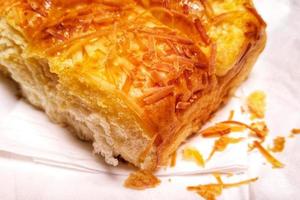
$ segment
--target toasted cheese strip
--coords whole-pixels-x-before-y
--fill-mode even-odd
[[[247,76],[265,44],[265,25],[249,0],[231,1],[233,0],[181,1],[85,0],[72,0],[68,1],[56,0],[0,0],[0,69],[10,75],[20,86],[23,95],[32,104],[44,110],[53,121],[70,126],[79,137],[92,142],[95,152],[104,156],[107,163],[117,166],[119,155],[141,169],[154,169],[167,163],[169,157],[188,136],[199,129]]]

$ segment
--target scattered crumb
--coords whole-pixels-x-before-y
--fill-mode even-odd
[[[252,144],[248,144],[248,152],[250,152],[254,150],[255,148],[256,147]]]
[[[300,134],[300,129],[297,129],[295,128],[291,130],[292,134]]]
[[[150,188],[153,188],[159,185],[161,181],[155,176],[153,175],[151,171],[144,170],[140,170],[130,174],[128,178],[125,180],[124,185],[126,187],[132,189],[138,190],[142,190]]]
[[[266,102],[266,96],[264,92],[262,91],[254,91],[256,92],[252,92],[247,98],[247,104],[248,108],[252,115],[253,115],[257,118],[264,118],[265,114]]]
[[[269,148],[267,149],[273,152],[282,152],[284,150],[285,144],[285,138],[283,137],[278,137],[274,139],[273,142],[273,147],[271,148]]]
[[[268,150],[262,146],[262,143],[268,135],[269,131],[265,121],[258,121],[254,122],[249,125],[242,122],[236,121],[233,120],[235,114],[234,110],[231,110],[227,120],[216,124],[199,132],[204,137],[219,137],[215,142],[214,146],[206,162],[211,159],[215,152],[221,152],[225,150],[229,144],[235,144],[246,138],[234,138],[227,136],[229,134],[233,132],[241,132],[246,129],[250,130],[250,135],[260,139],[248,145],[248,151],[251,151],[256,148],[264,157],[268,163],[272,164],[273,168],[281,168],[285,166],[268,151],[277,152],[283,152],[285,145],[285,137],[278,137],[273,140],[273,146],[268,148]],[[217,173],[212,175],[216,178],[217,183],[193,186],[186,187],[188,191],[194,191],[206,200],[214,200],[222,194],[223,189],[239,186],[244,184],[248,184],[257,180],[258,178],[250,179],[235,183],[225,183],[223,182],[220,174]],[[124,186],[128,188],[139,190],[156,187],[161,181],[149,171],[141,170],[131,174],[124,182]],[[248,96],[247,101],[247,106],[251,114],[251,120],[264,118],[266,105],[266,96],[264,92],[260,91],[255,91]],[[205,161],[201,153],[196,148],[188,147],[183,150],[183,160],[191,160],[195,162],[200,166],[205,167]],[[176,165],[177,155],[175,151],[170,157],[170,167],[174,167]],[[292,137],[296,134],[300,134],[300,129],[292,129],[290,137]],[[242,105],[240,108],[242,114],[246,112]],[[225,176],[229,177],[233,176],[233,173],[229,173]],[[173,182],[170,177],[167,182]],[[265,161],[262,165],[266,165]]]
[[[205,199],[208,200],[215,200],[218,195],[219,197],[222,193],[223,187],[223,185],[219,184],[208,184],[204,185],[192,186],[187,187],[187,190],[190,191],[194,191],[199,195]]]
[[[268,135],[269,131],[269,130],[265,122],[263,121],[259,121],[257,122],[251,123],[251,127],[254,131],[251,132],[252,135],[254,135],[262,140],[265,140],[265,137]]]
[[[226,122],[221,122],[216,124],[216,125],[209,127],[201,131],[200,132],[199,134],[206,138],[209,137],[217,137],[226,135],[232,132],[241,132],[245,130],[245,127],[240,125],[241,124],[235,124],[225,123],[228,122],[232,122],[230,121],[224,121]]]
[[[213,149],[210,154],[207,160],[208,161],[210,160],[216,151],[217,151],[221,152],[225,150],[229,144],[235,144],[240,142],[245,138],[233,138],[225,136],[223,136],[221,137],[215,141],[215,143]]]
[[[224,151],[229,144],[235,144],[240,142],[245,138],[233,138],[225,136],[220,137],[217,141],[216,139],[215,146],[216,151]]]
[[[199,166],[204,167],[205,167],[205,162],[202,155],[196,148],[188,147],[183,150],[183,159],[188,160],[192,160],[196,162]]]
[[[250,183],[255,181],[259,179],[258,178],[254,178],[242,181],[235,183],[224,183],[219,175],[214,175],[217,180],[218,183],[208,184],[205,185],[189,186],[187,188],[188,191],[194,191],[202,197],[207,200],[215,200],[218,195],[219,197],[222,193],[223,189],[240,186],[246,184],[250,184]]]
[[[231,110],[229,115],[228,120],[233,120],[235,112],[233,111],[235,110]]]

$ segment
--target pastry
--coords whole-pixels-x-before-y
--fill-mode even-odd
[[[57,123],[68,125],[79,138],[92,142],[95,153],[102,155],[108,164],[117,165],[119,156],[141,169],[154,170],[166,164],[169,157],[187,137],[196,132],[233,93],[236,87],[245,80],[257,58],[264,48],[266,40],[265,23],[255,9],[251,0],[141,0],[137,1],[129,0],[1,0],[0,11],[0,70],[6,73],[19,84],[23,96],[33,105],[44,110],[51,120]]]

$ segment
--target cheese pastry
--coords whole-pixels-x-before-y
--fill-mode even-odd
[[[254,63],[264,47],[266,42],[265,23],[255,9],[251,0],[71,0],[0,0],[0,69],[18,83],[23,96],[33,105],[43,110],[55,122],[67,125],[82,139],[92,142],[95,153],[102,155],[108,164],[117,165],[119,156],[141,169],[154,170],[166,164],[169,157],[187,137],[196,132],[233,93],[237,86],[246,79]]]

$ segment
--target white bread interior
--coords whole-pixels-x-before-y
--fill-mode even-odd
[[[51,120],[57,123],[67,125],[79,138],[93,143],[94,153],[102,155],[107,163],[116,166],[118,162],[117,156],[121,155],[123,158],[141,168],[152,168],[154,156],[152,149],[145,161],[140,164],[139,157],[140,155],[149,145],[152,139],[147,136],[140,133],[143,131],[139,124],[131,122],[131,127],[124,128],[117,118],[119,115],[105,115],[98,111],[94,111],[79,98],[65,93],[64,88],[60,87],[57,76],[49,71],[47,60],[36,57],[28,57],[25,51],[27,45],[25,39],[14,29],[10,26],[2,19],[0,23],[0,71],[11,76],[11,78],[19,84],[22,95],[32,104],[38,108],[45,110]],[[120,115],[130,115],[130,111],[124,105],[124,109],[119,109]]]

